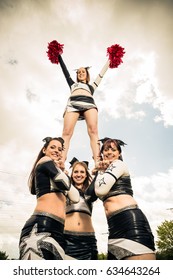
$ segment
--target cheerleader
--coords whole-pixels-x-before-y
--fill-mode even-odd
[[[62,137],[65,141],[65,149],[63,153],[62,160],[65,162],[67,155],[71,138],[77,121],[85,119],[88,133],[90,140],[91,149],[93,154],[93,158],[96,164],[100,158],[99,154],[100,150],[98,139],[98,110],[94,100],[93,95],[95,91],[102,79],[108,68],[113,68],[118,67],[119,64],[122,63],[122,57],[125,53],[123,48],[116,44],[106,49],[109,56],[109,58],[97,77],[93,83],[89,84],[90,80],[89,67],[82,67],[76,70],[77,77],[76,78],[76,82],[72,79],[63,60],[61,55],[63,51],[63,45],[54,40],[48,46],[48,51],[47,53],[49,58],[52,63],[60,64],[61,67],[67,82],[70,88],[71,94],[68,100],[67,105],[65,109],[64,116],[64,123],[63,128]]]
[[[101,154],[103,157],[103,161],[100,161],[98,169],[99,169],[95,182],[95,191],[97,196],[102,200],[106,215],[109,229],[108,244],[108,259],[129,260],[155,260],[155,251],[154,238],[148,221],[146,217],[139,207],[136,201],[133,197],[133,192],[128,169],[125,163],[123,162],[121,152],[121,146],[126,144],[120,140],[105,138],[101,140],[103,145],[101,149]]]
[[[72,204],[68,199],[67,203],[66,212],[65,229],[64,233],[66,244],[65,249],[65,253],[70,256],[76,259],[81,260],[96,260],[98,255],[97,244],[97,240],[96,240],[94,228],[92,222],[92,214],[93,200],[87,200],[85,196],[86,189],[87,189],[92,179],[90,174],[88,170],[88,162],[80,162],[74,158],[71,162],[73,161],[72,167],[71,178],[72,183],[77,190],[79,191],[80,195],[80,199],[78,203]]]
[[[61,159],[62,153],[64,146],[64,140],[60,137],[55,138],[47,137],[44,140],[45,143],[38,156],[31,172],[29,179],[29,185],[31,194],[36,195],[37,201],[35,209],[31,217],[26,222],[21,232],[19,247],[20,254],[19,259],[26,260],[61,260],[66,259],[64,250],[65,246],[65,241],[63,233],[64,231],[66,198],[74,202],[78,202],[79,198],[79,193],[72,185],[71,187],[70,179],[61,169],[62,164]]]

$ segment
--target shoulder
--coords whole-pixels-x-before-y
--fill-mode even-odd
[[[49,161],[53,161],[52,160],[50,157],[46,156],[42,157],[37,163],[37,167],[39,164],[42,164]]]

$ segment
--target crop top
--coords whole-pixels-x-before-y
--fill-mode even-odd
[[[123,176],[117,180],[115,184],[114,184],[110,190],[105,196],[99,198],[103,201],[104,201],[108,198],[114,196],[125,194],[127,194],[133,196],[133,191],[131,185],[131,181],[129,176],[124,176],[123,178]]]
[[[32,194],[36,194],[37,198],[40,197],[45,194],[53,192],[62,192],[64,195],[70,188],[70,178],[59,168],[55,166],[54,162],[51,159],[50,161],[46,161],[37,165],[35,169],[35,193]]]
[[[79,82],[74,82],[71,77],[63,60],[61,55],[59,55],[58,58],[59,62],[65,77],[68,84],[71,90],[71,94],[72,93],[77,89],[82,89],[86,90],[93,95],[95,90],[98,86],[107,70],[108,70],[109,66],[109,59],[106,63],[95,80],[91,85],[87,83]]]
[[[85,196],[83,192],[79,190],[80,196],[79,202],[75,204],[71,203],[68,199],[67,201],[66,210],[66,214],[74,213],[75,212],[79,212],[87,214],[90,216],[92,215],[92,210],[93,206],[91,201],[87,201],[85,198]]]
[[[95,191],[99,198],[103,201],[110,197],[119,195],[126,194],[133,196],[133,191],[132,189],[130,176],[128,172],[127,168],[123,161],[119,160],[115,160],[115,161],[111,163],[104,173],[100,172],[100,174],[99,172],[95,181]]]

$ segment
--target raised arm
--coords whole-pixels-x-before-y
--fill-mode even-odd
[[[122,59],[122,58],[125,53],[124,48],[117,44],[116,44],[107,48],[107,54],[109,58],[108,60],[97,77],[95,81],[94,81],[92,85],[94,89],[95,90],[98,86],[101,81],[101,80],[108,69],[109,68],[116,68],[123,62]]]
[[[95,91],[96,87],[97,88],[101,81],[104,75],[108,69],[109,67],[109,62],[110,64],[109,60],[108,60],[103,67],[93,83],[92,84],[92,85]]]
[[[71,77],[67,68],[63,60],[61,55],[58,56],[59,63],[63,72],[64,75],[69,86],[69,87],[73,86],[71,85],[74,84],[74,82]]]
[[[60,65],[67,81],[68,84],[71,88],[71,86],[74,82],[71,78],[66,66],[61,56],[62,52],[63,54],[63,49],[64,45],[59,43],[55,40],[51,41],[53,42],[48,43],[48,49],[47,54],[50,61],[55,64],[59,64],[60,62]]]

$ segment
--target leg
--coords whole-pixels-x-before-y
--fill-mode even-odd
[[[79,113],[77,112],[65,112],[64,119],[64,123],[62,137],[63,138],[65,142],[63,143],[65,144],[64,147],[65,149],[62,154],[62,161],[65,162],[67,155],[69,147],[70,140],[73,134],[74,128],[79,116]]]
[[[87,126],[88,134],[90,138],[90,143],[93,155],[94,160],[95,162],[99,160],[100,158],[100,146],[98,140],[99,140],[98,135],[98,114],[96,109],[94,108],[93,108],[84,112],[84,116],[86,121]]]

